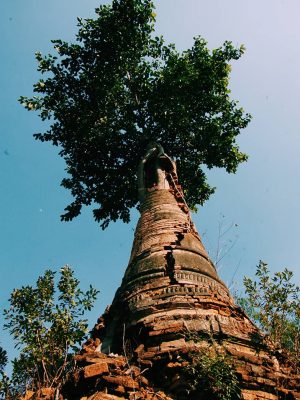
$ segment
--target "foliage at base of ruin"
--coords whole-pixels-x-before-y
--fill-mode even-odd
[[[91,286],[85,293],[79,288],[79,280],[75,278],[73,270],[67,265],[60,269],[60,276],[57,283],[55,277],[55,272],[48,270],[37,279],[36,286],[25,286],[12,292],[9,301],[10,307],[4,311],[6,322],[4,328],[8,330],[14,339],[16,346],[20,351],[19,356],[12,361],[13,372],[10,379],[4,374],[4,368],[7,360],[5,352],[0,353],[0,372],[3,378],[0,384],[1,395],[7,400],[16,398],[30,390],[37,392],[43,388],[51,388],[58,393],[63,384],[75,367],[73,354],[80,349],[80,345],[88,331],[87,320],[83,318],[86,311],[91,309],[96,298],[98,291]]]
[[[238,380],[232,360],[228,355],[220,354],[202,351],[192,353],[192,361],[183,369],[190,386],[190,391],[189,396],[199,399],[222,400],[236,400],[240,399],[240,389]]]
[[[245,296],[236,298],[238,303],[246,312],[251,319],[255,322],[265,335],[264,340],[274,351],[275,356],[283,363],[291,365],[297,374],[300,370],[300,307],[300,288],[293,281],[293,272],[285,268],[283,271],[277,272],[272,276],[267,263],[260,261],[256,269],[255,279],[244,277],[245,292]]]

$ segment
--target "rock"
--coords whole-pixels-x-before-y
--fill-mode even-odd
[[[106,382],[114,384],[120,386],[124,386],[125,388],[134,389],[138,389],[139,387],[139,386],[138,382],[137,382],[129,376],[103,376],[103,378]]]
[[[121,397],[108,394],[101,392],[97,392],[97,393],[88,398],[88,400],[127,400],[123,397]]]
[[[89,378],[101,375],[109,372],[108,364],[105,362],[97,362],[99,363],[92,364],[85,367],[84,366],[83,372],[84,378]]]

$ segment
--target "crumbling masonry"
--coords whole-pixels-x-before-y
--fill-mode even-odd
[[[189,362],[191,353],[204,348],[209,352],[211,342],[216,350],[232,356],[242,392],[242,398],[247,400],[262,399],[300,399],[300,380],[264,341],[258,329],[234,302],[226,286],[221,280],[203,245],[191,218],[178,181],[174,162],[158,146],[154,146],[145,157],[139,167],[140,218],[137,226],[131,255],[125,275],[112,303],[93,329],[91,338],[77,357],[78,370],[65,389],[66,398],[95,400],[108,399],[192,399],[184,374],[184,368]]]

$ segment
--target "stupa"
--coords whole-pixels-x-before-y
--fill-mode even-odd
[[[240,397],[247,400],[262,399],[300,399],[300,380],[276,355],[269,345],[265,343],[259,330],[250,320],[242,309],[236,305],[227,288],[220,278],[204,247],[193,222],[178,179],[175,162],[167,156],[159,145],[153,145],[140,163],[138,175],[140,203],[140,218],[137,225],[130,260],[121,284],[111,305],[99,319],[91,334],[91,338],[85,345],[81,355],[76,356],[80,370],[65,391],[72,394],[67,398],[96,400],[107,399],[195,399],[184,377],[184,369],[191,360],[190,354],[201,349],[206,349],[208,355],[212,346],[215,352],[225,353],[232,358],[241,389]]]
[[[140,217],[136,230],[130,260],[121,285],[108,312],[104,317],[105,329],[101,335],[102,351],[120,353],[123,345],[123,337],[130,337],[133,347],[143,345],[147,352],[168,351],[174,347],[185,346],[184,338],[178,339],[178,333],[184,331],[199,332],[216,335],[232,336],[242,344],[248,341],[249,332],[255,333],[256,329],[240,308],[235,305],[226,286],[221,280],[203,245],[195,226],[191,219],[190,213],[178,181],[175,163],[161,151],[159,155],[153,155],[159,151],[155,146],[146,156],[139,168]]]

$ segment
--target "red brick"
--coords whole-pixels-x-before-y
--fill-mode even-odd
[[[101,363],[97,363],[89,365],[84,368],[84,378],[88,378],[104,374],[104,373],[108,373],[109,371],[107,363],[103,362],[99,362]]]

